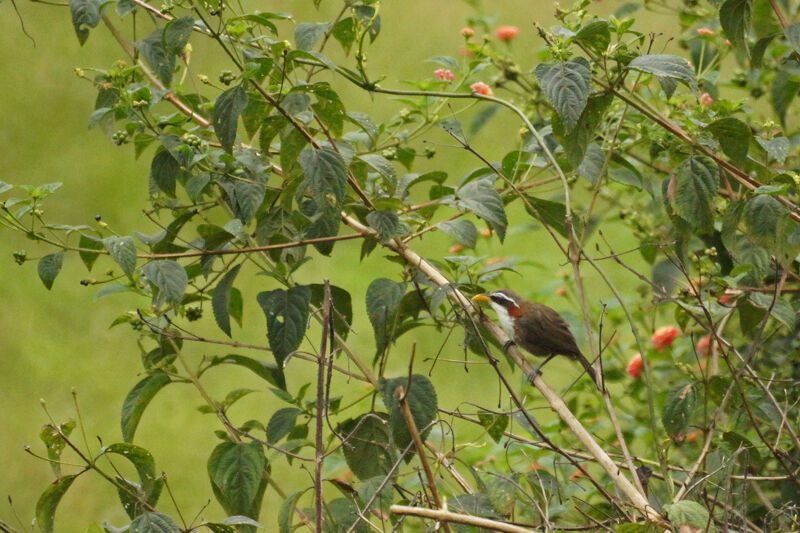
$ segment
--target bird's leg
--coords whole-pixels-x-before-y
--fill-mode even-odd
[[[529,379],[532,383],[535,377],[541,373],[541,370],[545,365],[549,361],[557,355],[555,354],[551,354],[540,364],[529,374]]]
[[[516,341],[510,339],[504,343],[502,348],[504,352],[507,352],[511,347],[516,345]]]

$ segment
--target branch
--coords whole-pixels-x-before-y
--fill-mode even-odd
[[[443,523],[450,522],[465,524],[488,529],[510,533],[535,533],[535,531],[507,523],[474,516],[456,513],[443,509],[436,510],[419,507],[415,507],[399,505],[393,505],[389,508],[391,513],[399,515],[408,515],[434,519]]]

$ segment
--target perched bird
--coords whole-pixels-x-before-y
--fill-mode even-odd
[[[539,357],[546,357],[545,361],[532,372],[535,376],[547,362],[557,355],[562,355],[579,362],[600,389],[600,386],[594,369],[579,349],[566,321],[554,309],[539,303],[530,301],[510,289],[501,289],[489,293],[477,295],[471,299],[478,302],[488,302],[497,314],[500,325],[512,341],[532,354]]]

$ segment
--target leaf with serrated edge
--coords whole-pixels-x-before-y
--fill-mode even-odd
[[[374,330],[377,349],[377,355],[381,355],[392,339],[392,332],[394,328],[395,314],[405,292],[404,284],[385,278],[379,278],[372,281],[366,292],[366,305],[368,316]]]
[[[194,28],[194,18],[186,16],[171,21],[164,27],[163,36],[163,43],[164,47],[169,53],[176,54],[182,53],[185,47],[188,42]]]
[[[128,236],[124,237],[111,236],[103,239],[103,243],[106,249],[114,260],[122,269],[125,274],[130,277],[136,269],[137,252],[133,238]]]
[[[724,153],[729,156],[734,163],[738,164],[743,163],[746,159],[750,143],[753,136],[751,130],[744,122],[732,117],[727,117],[714,121],[706,127],[714,136],[718,141]]]
[[[300,153],[299,162],[304,172],[315,201],[320,211],[332,215],[338,215],[346,192],[347,176],[344,161],[339,153],[330,148],[324,147],[319,149],[307,147]]]
[[[591,88],[591,66],[587,60],[580,57],[563,63],[549,64],[545,63],[537,65],[535,72],[536,77],[546,97],[555,108],[567,130],[570,131],[576,126],[586,104]]]
[[[299,408],[293,407],[286,407],[278,410],[273,414],[268,423],[266,430],[267,440],[271,443],[276,443],[294,429],[297,418],[302,412]]]
[[[399,217],[394,211],[388,210],[382,210],[380,211],[373,211],[368,214],[366,218],[368,223],[378,234],[378,238],[380,242],[385,243],[391,239],[397,234],[400,224]]]
[[[223,442],[216,447],[209,458],[207,468],[215,495],[225,511],[233,515],[243,515],[257,520],[263,493],[266,483],[265,473],[267,466],[267,461],[261,444],[257,442]]]
[[[150,402],[160,390],[171,382],[171,378],[164,372],[157,372],[146,377],[136,384],[126,397],[123,403],[121,415],[121,424],[123,439],[127,442],[131,442],[134,436],[140,420],[146,408]]]
[[[292,519],[295,513],[295,507],[300,497],[305,493],[307,489],[299,490],[287,496],[281,505],[278,516],[279,533],[291,533],[293,529],[292,524]]]
[[[230,314],[229,310],[231,291],[232,285],[241,267],[240,263],[228,271],[219,282],[215,288],[212,297],[212,308],[215,319],[218,325],[227,336],[231,338]]]
[[[305,334],[311,290],[306,286],[296,286],[287,290],[279,289],[259,293],[257,299],[266,317],[267,325],[267,337],[277,363],[281,367],[286,357],[298,347],[302,341]]]
[[[163,29],[157,29],[144,40],[136,42],[135,45],[150,67],[161,81],[168,87],[171,83],[173,74],[175,67],[176,59],[175,55],[164,49],[162,36],[163,34]]]
[[[41,258],[38,263],[38,274],[45,287],[49,290],[51,289],[55,280],[61,269],[63,261],[63,253],[56,253],[54,254],[50,254]]]
[[[438,223],[436,227],[454,239],[460,244],[468,248],[474,248],[477,240],[477,230],[474,224],[467,220],[455,220]]]
[[[726,36],[735,47],[746,54],[748,54],[749,50],[746,45],[746,38],[749,31],[752,19],[752,0],[727,0],[720,6],[719,15],[720,24]]]
[[[501,242],[505,239],[506,228],[508,223],[503,202],[493,185],[495,179],[487,177],[471,181],[457,190],[456,195],[460,206],[471,211],[488,222],[497,234]]]
[[[709,523],[709,514],[707,509],[702,505],[696,502],[688,500],[681,500],[676,503],[665,505],[664,510],[673,526],[679,531],[683,531],[682,526],[689,526],[692,530],[705,531]]]
[[[53,533],[54,520],[56,509],[60,501],[77,476],[75,475],[68,475],[60,478],[42,493],[37,502],[35,511],[37,524],[43,533]]]
[[[158,260],[146,264],[143,268],[143,272],[150,282],[157,288],[158,292],[155,300],[157,306],[165,302],[175,305],[180,304],[188,284],[188,276],[183,266],[173,260]]]
[[[218,96],[215,102],[213,114],[213,120],[214,130],[223,147],[226,151],[231,152],[235,140],[239,117],[246,107],[248,99],[247,93],[243,85],[238,85],[225,91]]]
[[[389,412],[391,425],[395,443],[399,448],[403,448],[411,442],[411,436],[401,411],[397,394],[400,387],[404,389],[408,406],[417,429],[424,439],[430,430],[427,426],[436,419],[437,409],[437,396],[432,382],[424,375],[414,374],[409,388],[408,377],[381,380],[381,392],[384,402]]]
[[[155,461],[151,453],[146,449],[131,443],[117,443],[109,445],[102,450],[105,455],[111,453],[124,457],[132,463],[136,469],[139,476],[141,488],[144,492],[147,503],[154,506],[157,502],[163,485],[162,478],[156,473]]]
[[[709,158],[702,156],[694,156],[685,160],[678,168],[674,177],[674,198],[671,198],[676,212],[684,220],[700,231],[707,231],[711,229],[713,222],[713,213],[711,207],[711,203],[717,192],[719,181],[719,171],[715,162]]]
[[[342,426],[341,431],[344,437],[343,450],[345,459],[352,472],[362,481],[376,476],[385,476],[395,461],[395,454],[391,446],[391,436],[388,422],[375,413],[371,413],[359,418],[349,420]]]
[[[682,442],[685,437],[685,433],[695,404],[695,387],[691,384],[685,384],[671,390],[666,401],[662,414],[662,422],[665,429],[672,439],[677,442]]]
[[[81,46],[88,40],[89,33],[89,28],[93,28],[97,26],[101,19],[99,4],[97,0],[70,0],[69,3],[73,26]]]
[[[683,82],[690,87],[693,91],[697,91],[697,84],[694,71],[687,61],[683,58],[675,55],[663,54],[650,54],[637,57],[628,64],[631,69],[656,75],[656,76],[676,79]]]
[[[128,533],[180,533],[181,529],[178,525],[172,518],[165,514],[156,512],[145,511],[136,517],[131,524]]]

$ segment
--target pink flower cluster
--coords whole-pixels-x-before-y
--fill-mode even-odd
[[[491,88],[486,83],[482,82],[476,82],[472,84],[471,83],[470,88],[476,93],[485,96],[493,96],[493,92]]]
[[[515,37],[517,36],[520,30],[516,26],[504,25],[497,28],[495,32],[496,37],[502,41],[507,42],[511,41]]]
[[[434,71],[435,76],[440,80],[449,82],[454,80],[455,76],[451,70],[441,68]]]
[[[657,351],[661,351],[670,346],[673,342],[680,334],[680,330],[674,326],[664,326],[657,329],[651,337],[651,341]]]

